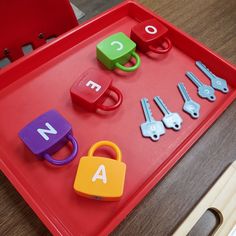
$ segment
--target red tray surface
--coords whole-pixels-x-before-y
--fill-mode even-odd
[[[0,85],[0,100],[1,120],[0,124],[1,156],[1,168],[17,189],[42,220],[55,235],[89,235],[106,234],[110,232],[166,173],[235,98],[236,74],[235,68],[182,32],[136,3],[132,2],[126,2],[68,33],[24,59],[20,60],[1,72]],[[158,56],[141,54],[142,66],[135,73],[116,73],[108,71],[100,65],[95,56],[95,50],[96,44],[111,34],[118,32],[123,32],[129,35],[131,27],[139,22],[155,17],[168,27],[174,47],[168,55]],[[80,197],[74,192],[72,187],[80,157],[86,155],[89,147],[97,141],[103,139],[111,140],[118,144],[123,153],[123,160],[127,165],[127,171],[124,195],[119,202],[101,202]],[[56,168],[38,160],[25,149],[23,144],[18,137],[18,131],[33,119],[51,108],[57,109],[73,126],[74,134],[80,145],[79,156],[70,164],[61,168]],[[120,109],[114,112],[102,115],[86,112],[73,105],[68,90],[81,73],[90,67],[99,68],[114,79],[114,85],[120,89],[124,96],[124,101]],[[139,100],[143,97],[149,98],[155,119],[161,119],[162,115],[151,99],[157,95],[161,96],[171,110],[179,113],[184,120],[182,128],[178,133],[168,129],[158,142],[154,142],[142,137],[139,127],[144,120]],[[209,80],[194,65],[195,59],[200,59],[215,73],[228,81],[231,91],[227,95],[217,92],[217,100],[213,103],[200,99],[196,93],[196,88],[184,75],[187,70],[194,72],[202,81],[209,84]],[[181,110],[183,102],[176,85],[180,80],[184,82],[192,97],[201,104],[201,114],[199,119],[193,120]],[[64,154],[69,151],[64,148],[59,154]]]

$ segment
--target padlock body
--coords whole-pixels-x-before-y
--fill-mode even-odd
[[[78,104],[86,109],[91,110],[96,110],[98,104],[103,102],[106,98],[108,93],[109,93],[109,87],[110,87],[112,83],[112,79],[104,73],[103,73],[99,70],[98,70],[91,68],[82,74],[72,86],[70,91],[73,102],[77,103]]]
[[[96,53],[97,55],[97,59],[105,65],[108,69],[112,70],[116,68],[115,65],[117,62],[123,65],[129,61],[131,57],[131,53],[135,51],[136,47],[136,44],[128,37],[124,34],[124,33],[120,32],[116,34],[114,34],[105,39],[97,45]]]
[[[19,132],[19,136],[28,148],[36,155],[43,156],[45,153],[52,154],[62,148],[68,141],[67,136],[72,133],[72,128],[68,121],[63,118],[56,110],[50,110],[37,118],[27,125]]]
[[[126,164],[110,158],[96,156],[92,157],[85,156],[80,159],[80,161],[77,172],[74,184],[74,189],[79,195],[99,200],[104,200],[109,201],[118,200],[123,194],[124,182],[125,180]],[[100,180],[99,175],[101,178]]]
[[[137,47],[140,51],[145,52],[150,51],[149,47],[152,46],[157,46],[162,43],[168,32],[168,29],[161,23],[157,20],[155,19],[152,19],[145,21],[138,24],[131,28],[131,38],[137,45]]]

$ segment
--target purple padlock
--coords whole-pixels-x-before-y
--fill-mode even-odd
[[[19,132],[19,136],[28,148],[36,155],[42,157],[52,164],[61,166],[66,164],[72,161],[76,156],[78,152],[78,145],[76,140],[72,134],[72,128],[68,121],[63,118],[56,110],[50,110],[37,118],[27,125]],[[51,155],[61,149],[69,140],[73,146],[73,152],[66,158],[62,160],[58,160],[54,159]]]

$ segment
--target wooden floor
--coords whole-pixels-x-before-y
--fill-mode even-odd
[[[214,182],[229,163],[236,159],[236,102],[234,102],[215,123],[207,132],[190,150],[176,166],[169,173],[128,216],[117,228],[112,235],[158,235],[162,236],[170,235]],[[189,1],[183,0],[142,0],[141,3],[163,17],[170,22],[194,37],[232,63],[236,64],[236,0],[193,0]],[[48,231],[4,176],[0,173],[0,236],[25,235],[51,235]],[[91,1],[81,0],[72,0],[78,7],[87,14],[85,20],[119,2],[119,0],[95,0]],[[215,218],[209,212],[194,229],[190,235],[207,235],[215,223]]]

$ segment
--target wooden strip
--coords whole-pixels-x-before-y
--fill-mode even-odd
[[[173,236],[181,236],[186,235],[190,232],[193,227],[202,216],[208,209],[212,209],[219,214],[220,219],[220,223],[219,227],[215,230],[215,236],[225,235],[229,235],[230,231],[231,233],[236,224],[236,161],[234,161],[226,170],[214,185],[209,191],[197,205],[189,215],[178,228],[175,232]]]

